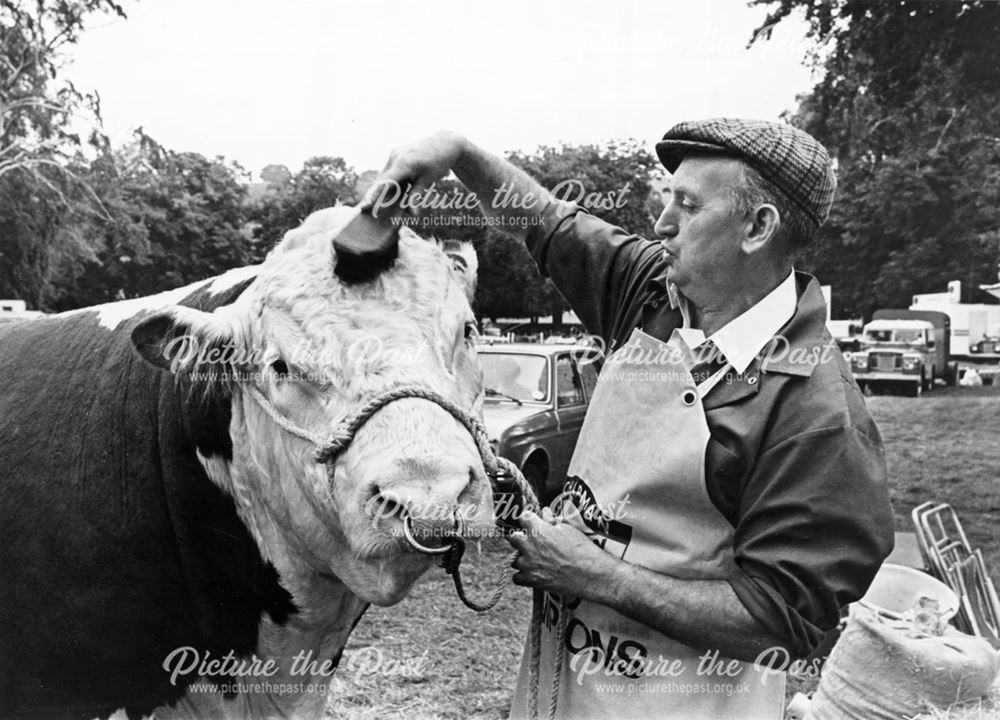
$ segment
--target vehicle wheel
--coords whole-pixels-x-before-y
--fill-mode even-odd
[[[521,469],[526,481],[533,488],[540,503],[544,508],[551,500],[545,486],[547,481],[548,469],[544,459],[532,455]]]
[[[907,395],[911,397],[920,397],[922,393],[925,381],[922,373],[921,377],[917,383],[909,384],[906,389],[907,391]]]
[[[946,386],[955,386],[958,384],[959,374],[959,368],[957,363],[950,363],[946,365],[945,380]]]
[[[935,368],[931,367],[930,376],[925,378],[924,387],[924,391],[927,392],[934,390],[935,376]]]

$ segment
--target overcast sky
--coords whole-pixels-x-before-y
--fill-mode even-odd
[[[813,84],[803,64],[803,23],[780,27],[770,42],[745,51],[746,43],[767,12],[746,7],[746,0],[609,0],[472,2],[455,0],[144,0],[136,3],[124,0],[129,20],[95,20],[76,49],[69,75],[82,88],[100,92],[106,129],[117,143],[126,140],[137,125],[168,148],[228,157],[256,173],[267,163],[283,163],[295,171],[307,157],[323,154],[341,155],[358,170],[381,168],[390,148],[438,128],[457,129],[494,152],[567,142],[580,144],[632,136],[651,145],[673,122],[722,115],[775,119]]]

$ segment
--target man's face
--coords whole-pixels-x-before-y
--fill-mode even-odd
[[[731,189],[742,181],[741,162],[735,159],[706,156],[690,156],[683,159],[672,178],[671,189],[666,205],[655,226],[668,263],[667,280],[675,284],[684,295],[699,308],[712,304],[732,291],[739,279],[742,258],[741,242],[751,220],[733,215]]]

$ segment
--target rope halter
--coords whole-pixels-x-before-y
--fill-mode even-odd
[[[417,398],[431,401],[452,415],[471,435],[479,452],[482,463],[494,489],[500,476],[511,478],[524,499],[524,507],[537,512],[539,507],[536,495],[517,467],[510,461],[495,454],[490,445],[487,432],[479,420],[437,392],[417,386],[404,386],[386,391],[375,396],[358,410],[344,419],[325,437],[297,425],[281,414],[269,399],[255,387],[249,385],[245,387],[246,393],[273,421],[287,432],[312,444],[317,448],[314,454],[315,461],[326,465],[332,493],[335,460],[351,443],[360,429],[374,414],[387,405],[400,399]],[[450,543],[440,546],[426,546],[414,537],[411,516],[406,512],[403,517],[403,534],[411,546],[419,552],[431,555],[441,555],[441,566],[453,577],[457,593],[464,604],[478,612],[489,610],[499,601],[506,580],[507,566],[503,568],[493,597],[485,604],[475,603],[466,596],[459,572],[459,567],[465,548],[465,542],[458,532],[449,536]],[[461,523],[456,522],[456,531],[461,530]]]

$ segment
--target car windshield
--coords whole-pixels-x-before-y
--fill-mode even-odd
[[[923,344],[924,340],[923,331],[918,329],[895,329],[893,330],[868,330],[866,334],[866,340],[875,343],[913,344],[916,345]]]
[[[546,369],[546,360],[543,356],[508,353],[481,353],[479,357],[484,371],[484,382],[486,390],[486,399],[504,400],[504,396],[520,401],[541,402],[547,401],[549,397],[548,376]]]

